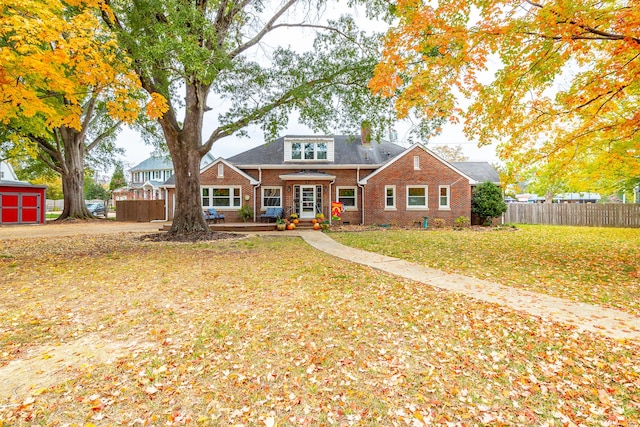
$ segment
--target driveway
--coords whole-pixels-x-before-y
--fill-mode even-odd
[[[6,225],[0,226],[0,240],[33,238],[75,236],[73,235],[88,235],[135,232],[157,232],[167,223],[163,222],[126,222],[98,219],[95,220],[77,221],[68,220],[63,223],[50,222],[45,224],[23,225]]]

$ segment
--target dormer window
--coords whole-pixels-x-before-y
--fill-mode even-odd
[[[314,138],[313,140],[309,139],[299,140],[285,140],[285,161],[299,161],[303,162],[324,161],[333,161],[333,138]]]

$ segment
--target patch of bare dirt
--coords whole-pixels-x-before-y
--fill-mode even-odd
[[[233,233],[219,232],[196,232],[180,234],[176,234],[165,232],[158,233],[146,234],[140,237],[140,240],[144,241],[163,242],[187,242],[210,241],[245,238],[245,236]]]

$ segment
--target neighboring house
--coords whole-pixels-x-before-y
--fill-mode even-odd
[[[169,155],[156,152],[148,158],[129,170],[131,179],[128,187],[114,190],[114,200],[155,200],[164,199],[165,192],[161,190],[161,186],[170,178],[173,176],[174,171],[172,161]],[[213,162],[214,158],[212,154],[208,153],[203,157],[201,164],[201,168]]]
[[[0,161],[0,181],[18,181],[17,175],[15,173],[12,167],[8,162],[4,161]]]
[[[471,186],[487,181],[498,183],[498,174],[490,164],[485,162],[464,162],[448,163],[419,143],[407,148],[388,142],[362,142],[362,138],[345,136],[285,136],[227,159],[220,158],[203,168],[200,175],[203,208],[214,207],[225,214],[227,221],[237,220],[237,212],[242,205],[250,205],[256,218],[269,207],[282,207],[286,215],[297,213],[302,220],[314,218],[317,213],[323,213],[328,219],[331,211],[331,202],[338,201],[343,204],[342,222],[353,224],[387,224],[410,225],[422,222],[424,217],[441,218],[451,225],[458,216],[471,217]],[[173,218],[175,187],[170,179],[162,186],[168,191],[168,219]]]

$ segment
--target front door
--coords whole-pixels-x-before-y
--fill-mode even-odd
[[[300,214],[300,218],[304,218],[308,219],[315,218],[316,192],[316,186],[306,186],[302,185],[301,188],[301,199]]]

